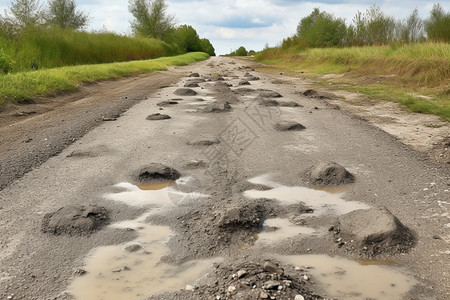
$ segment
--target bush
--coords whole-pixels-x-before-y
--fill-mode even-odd
[[[425,28],[429,39],[433,41],[446,42],[450,42],[450,13],[445,13],[441,6],[439,4],[435,4],[430,14],[429,18],[426,22]]]
[[[14,62],[1,48],[0,51],[0,73],[8,74],[8,73],[12,71]]]

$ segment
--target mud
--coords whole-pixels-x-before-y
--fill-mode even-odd
[[[322,162],[306,171],[304,175],[306,179],[310,184],[317,185],[337,185],[354,183],[355,179],[354,175],[349,172],[342,166],[334,162],[330,162],[326,163]]]
[[[161,182],[173,181],[181,177],[180,173],[176,170],[170,167],[164,165],[160,163],[152,163],[134,172],[131,176],[131,178],[135,183],[142,184]]]
[[[167,120],[172,118],[168,115],[159,113],[155,113],[155,114],[150,115],[146,117],[146,120],[154,121],[161,120]]]
[[[275,129],[279,131],[300,131],[306,129],[306,127],[299,123],[295,121],[280,121],[275,124]]]
[[[99,229],[108,223],[109,218],[107,211],[104,207],[99,207],[95,205],[85,206],[80,205],[74,206],[70,205],[61,208],[54,212],[45,215],[42,222],[42,231],[56,235],[64,234],[71,235],[89,234]]]
[[[391,255],[408,252],[416,243],[416,239],[414,233],[408,228],[402,224],[398,218],[385,208],[374,208],[367,210],[357,210],[341,216],[338,219],[338,224],[333,227],[334,234],[338,237],[338,243],[340,247],[344,247],[350,251],[354,251],[364,256],[371,257],[388,254]]]

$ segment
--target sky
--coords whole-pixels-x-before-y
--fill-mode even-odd
[[[177,25],[187,24],[193,26],[201,38],[208,38],[216,49],[216,54],[226,54],[242,46],[249,50],[262,50],[266,44],[273,47],[281,42],[283,38],[293,35],[300,20],[308,15],[317,7],[345,20],[349,24],[357,11],[364,11],[374,4],[378,5],[383,11],[397,19],[403,19],[410,15],[416,7],[421,18],[427,18],[434,3],[439,3],[446,12],[450,11],[450,0],[431,1],[425,0],[332,0],[310,1],[280,0],[166,0],[168,7],[168,13],[174,15]],[[104,29],[122,34],[131,34],[129,23],[132,17],[128,10],[128,0],[76,0],[79,9],[89,14],[91,20],[86,30],[100,30]],[[4,11],[12,0],[0,0],[0,14]],[[40,0],[44,4],[45,0]]]

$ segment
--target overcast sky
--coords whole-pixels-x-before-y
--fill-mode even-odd
[[[178,25],[185,24],[192,25],[202,38],[208,38],[215,48],[217,54],[226,54],[242,45],[248,49],[261,50],[266,43],[274,47],[284,38],[294,34],[300,19],[310,14],[313,8],[317,7],[345,19],[348,24],[358,10],[364,11],[373,4],[380,6],[382,10],[390,15],[401,19],[407,17],[417,7],[422,18],[427,18],[435,1],[417,0],[386,0],[382,1],[366,0],[325,0],[321,1],[267,0],[167,0],[169,14],[174,14]],[[79,8],[89,14],[92,19],[87,30],[101,30],[102,28],[119,33],[130,34],[129,24],[130,16],[127,0],[75,0]],[[450,0],[438,0],[445,11],[450,11]],[[1,13],[9,6],[10,0],[0,0]]]

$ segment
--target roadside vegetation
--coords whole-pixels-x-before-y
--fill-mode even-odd
[[[83,31],[90,19],[88,15],[78,9],[74,0],[50,0],[44,5],[37,0],[14,0],[4,15],[0,14],[0,104],[11,101],[25,101],[37,95],[73,90],[81,82],[112,78],[163,69],[168,65],[184,64],[215,55],[214,48],[207,39],[201,39],[194,28],[188,25],[175,26],[174,17],[166,13],[167,6],[164,0],[129,0],[129,10],[134,18],[131,22],[132,37],[104,31],[94,32]],[[177,56],[172,58],[149,61],[146,60],[170,56]],[[206,54],[195,53],[191,55],[181,55],[190,52],[202,52]],[[131,62],[122,64],[118,62]]]
[[[116,78],[163,70],[167,70],[168,66],[177,66],[186,65],[198,61],[207,59],[209,55],[202,52],[193,52],[177,56],[163,57],[149,60],[90,65],[71,66],[52,69],[46,69],[13,73],[6,76],[1,77],[0,84],[0,105],[10,102],[27,103],[31,102],[34,97],[38,95],[48,95],[63,92],[73,91],[82,83],[92,82],[100,80]]]
[[[416,9],[406,20],[396,20],[383,12],[377,6],[372,6],[364,13],[358,12],[350,25],[346,25],[344,20],[335,17],[329,13],[314,9],[312,13],[300,21],[295,35],[284,39],[278,47],[265,49],[256,55],[256,60],[273,65],[286,71],[303,72],[307,76],[318,77],[325,84],[331,84],[343,89],[361,92],[372,98],[398,102],[406,106],[412,111],[439,115],[444,120],[450,121],[450,13],[443,12],[442,6],[435,4],[427,20],[420,19]],[[332,76],[325,79],[318,76],[326,74],[341,74],[337,76]]]

